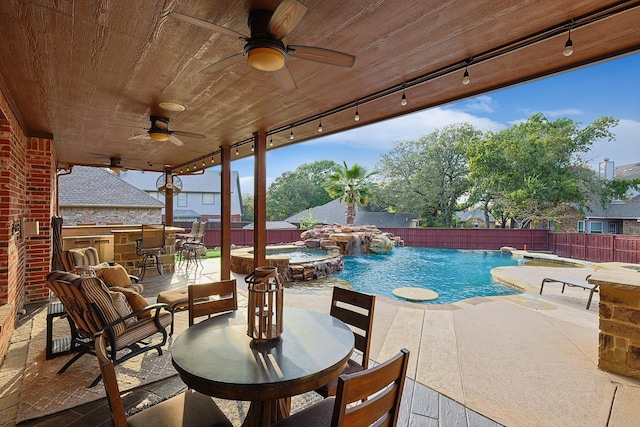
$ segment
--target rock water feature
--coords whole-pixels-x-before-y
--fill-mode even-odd
[[[380,231],[377,227],[369,225],[361,226],[348,226],[335,224],[314,227],[313,229],[302,232],[300,241],[293,244],[267,247],[267,264],[277,268],[285,282],[299,282],[322,278],[343,270],[344,266],[343,255],[387,254],[396,246],[403,246],[404,242],[393,234]],[[239,248],[231,251],[231,270],[238,273],[247,274],[253,272],[253,248]],[[318,259],[311,261],[296,262],[287,255],[287,251],[293,251],[302,247],[319,251]]]
[[[351,226],[334,224],[330,225],[317,226],[312,229],[305,231],[301,234],[301,238],[307,248],[319,248],[328,249],[337,247],[342,255],[379,254],[385,254],[390,252],[394,246],[403,246],[404,242],[398,237],[390,233],[380,231],[377,227],[371,225],[357,226]]]

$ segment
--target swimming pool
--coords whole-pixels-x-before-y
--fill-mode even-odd
[[[519,261],[510,254],[494,251],[479,251],[447,249],[401,247],[397,247],[389,254],[344,257],[345,269],[334,276],[350,283],[354,290],[386,296],[393,299],[399,299],[392,294],[393,289],[400,287],[421,287],[431,289],[439,294],[438,299],[423,302],[425,304],[444,304],[479,296],[488,296],[518,294],[520,290],[493,280],[490,273],[492,268],[500,266],[517,266]]]

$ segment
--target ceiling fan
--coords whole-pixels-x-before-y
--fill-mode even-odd
[[[131,137],[129,140],[136,139],[151,139],[157,141],[165,141],[169,140],[174,144],[178,146],[183,146],[184,144],[176,135],[194,138],[204,139],[205,135],[196,133],[176,130],[177,131],[169,130],[169,118],[151,115],[150,118],[151,126],[146,133],[145,133]]]
[[[201,71],[203,73],[212,73],[223,67],[239,62],[245,58],[250,66],[261,71],[270,71],[282,89],[287,91],[295,89],[297,85],[293,76],[286,64],[288,57],[294,57],[315,62],[344,67],[353,67],[356,56],[341,52],[317,47],[294,45],[285,45],[282,40],[285,36],[297,26],[307,11],[307,7],[297,0],[283,0],[274,11],[260,10],[253,10],[249,12],[248,22],[250,37],[225,27],[172,11],[169,15],[176,19],[222,34],[246,41],[243,51],[212,64]]]

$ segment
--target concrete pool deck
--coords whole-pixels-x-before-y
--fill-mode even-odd
[[[640,381],[598,370],[598,298],[597,293],[590,310],[584,310],[589,292],[572,287],[560,293],[561,286],[546,285],[544,295],[538,295],[541,279],[548,276],[583,280],[593,268],[505,267],[494,271],[498,278],[527,290],[523,294],[500,297],[477,298],[447,305],[415,304],[378,296],[375,311],[371,357],[376,362],[385,361],[405,346],[411,351],[408,377],[417,381],[405,392],[400,426],[634,426],[640,419]],[[309,290],[294,288],[285,290],[285,305],[327,312],[330,304],[331,288]],[[184,282],[196,283],[219,279],[219,260],[203,260],[204,270],[172,273],[161,279],[169,287],[184,286]],[[237,275],[239,295],[247,294],[242,275]],[[55,425],[55,418],[48,421],[36,420],[25,425]],[[16,400],[8,395],[3,408]],[[144,292],[156,292],[150,282]],[[423,393],[427,387],[438,393]],[[477,417],[474,412],[481,414],[486,418]]]
[[[525,289],[523,294],[500,297],[477,298],[448,305],[422,305],[401,302],[382,297],[377,298],[371,356],[377,363],[388,359],[403,346],[412,351],[408,376],[449,398],[505,426],[625,426],[638,425],[640,418],[640,381],[598,370],[598,298],[596,294],[590,310],[585,309],[588,292],[578,288],[570,288],[560,293],[561,286],[547,286],[543,295],[538,295],[542,278],[549,277],[582,280],[594,270],[590,267],[572,268],[518,266],[497,268],[494,277]],[[298,290],[286,293],[286,304],[316,309],[329,306],[330,292],[306,292]],[[425,404],[414,399],[412,403],[412,425],[437,425],[427,417],[417,420],[415,406]]]

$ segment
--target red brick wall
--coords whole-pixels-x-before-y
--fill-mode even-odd
[[[52,140],[27,137],[19,125],[4,94],[0,91],[0,359],[5,355],[11,335],[14,331],[18,313],[26,303],[49,300],[49,294],[44,279],[49,270],[50,260],[50,247],[49,228],[50,218],[55,213],[56,189],[56,179]],[[12,231],[12,224],[22,224],[23,220],[40,221],[40,236],[27,239]]]

